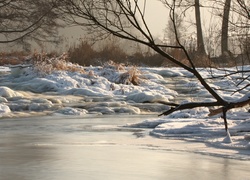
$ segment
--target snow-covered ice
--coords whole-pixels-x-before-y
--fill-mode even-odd
[[[167,116],[161,117],[156,116],[170,108],[157,102],[189,102],[199,99],[203,101],[212,101],[211,97],[201,84],[193,79],[193,75],[180,68],[156,68],[138,67],[136,71],[139,85],[135,85],[126,80],[131,67],[127,67],[121,70],[118,70],[112,67],[82,67],[86,73],[65,71],[55,71],[50,74],[40,74],[31,66],[27,66],[18,71],[14,71],[7,67],[0,67],[0,117],[16,117],[33,115],[37,114],[42,115],[65,115],[84,116],[88,114],[96,114],[100,115],[111,114],[155,114],[156,119],[147,119],[139,123],[123,125],[130,128],[145,128],[150,129],[150,135],[161,138],[169,138],[206,143],[210,146],[240,150],[246,154],[250,155],[250,110],[249,106],[232,110],[228,112],[228,124],[230,134],[225,132],[224,127],[224,122],[220,114],[212,117],[208,117],[209,112],[208,108],[199,108],[175,112]],[[208,79],[208,81],[217,91],[224,98],[233,102],[245,100],[249,97],[249,86],[243,90],[233,94],[228,90],[232,90],[236,84],[237,76],[235,75],[225,79],[218,78],[216,81]],[[218,76],[223,75],[221,71],[214,69],[200,69],[202,76],[206,78],[212,77],[210,73],[212,70],[214,76]],[[241,82],[240,86],[245,87],[247,82]],[[226,89],[229,91],[223,91],[219,89]],[[250,65],[244,68],[250,68]]]

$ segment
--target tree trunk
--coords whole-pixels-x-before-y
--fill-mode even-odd
[[[226,0],[225,3],[224,7],[224,11],[222,19],[222,23],[221,38],[221,53],[222,55],[226,55],[229,52],[228,47],[228,23],[230,10],[231,0]]]
[[[197,52],[202,55],[205,55],[206,54],[205,49],[203,38],[202,29],[201,21],[200,6],[199,0],[195,0],[195,15],[196,21],[197,37]]]

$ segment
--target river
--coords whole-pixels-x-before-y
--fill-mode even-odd
[[[153,116],[133,116],[129,115],[109,116],[102,116],[92,115],[87,117],[52,116],[5,119],[0,119],[0,180],[81,180],[85,179],[90,180],[140,180],[193,179],[204,179],[250,180],[250,174],[249,169],[250,165],[250,161],[227,158],[220,156],[205,155],[198,153],[210,148],[201,143],[185,142],[176,140],[155,138],[148,135],[149,129],[126,128],[121,126],[126,124],[141,121],[147,117]],[[202,151],[196,151],[197,148]]]

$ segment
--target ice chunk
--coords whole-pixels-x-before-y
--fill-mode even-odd
[[[227,132],[227,136],[223,139],[223,143],[232,143],[231,135],[230,134],[228,130]]]
[[[72,88],[72,89],[64,91],[63,93],[62,91],[62,94],[71,95],[86,96],[102,96],[107,94],[104,92],[97,92],[87,88]]]
[[[0,97],[0,103],[4,102],[8,102],[8,100],[6,98],[2,97]]]
[[[64,107],[66,108],[63,108],[55,112],[57,113],[65,115],[78,115],[78,116],[87,114],[88,112],[87,110],[83,109],[68,107]]]
[[[9,88],[4,86],[0,86],[0,96],[7,98],[14,97],[18,97],[18,96],[22,97],[23,95],[20,93],[13,90]]]
[[[6,105],[2,104],[0,104],[0,117],[1,115],[1,114],[10,113],[11,112],[10,108]]]
[[[164,96],[159,94],[155,94],[150,92],[140,92],[138,93],[134,93],[127,96],[126,100],[131,100],[138,103],[150,102],[165,101],[167,102],[169,100]]]

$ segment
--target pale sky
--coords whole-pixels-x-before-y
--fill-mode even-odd
[[[162,3],[157,0],[146,0],[145,18],[150,29],[154,37],[163,37],[163,31],[165,28],[167,24],[169,15],[167,10],[162,4]],[[66,34],[68,38],[79,38],[82,34],[83,36],[84,31],[81,30],[81,28],[76,28],[68,30],[68,27],[67,30],[62,32]],[[140,2],[142,2],[142,8],[144,4],[144,0]]]
[[[163,31],[167,25],[168,21],[168,15],[169,17],[168,11],[163,5],[162,3],[156,0],[146,0],[146,4],[145,17],[152,32],[154,36],[163,36]]]
[[[165,28],[166,28],[169,18],[169,12],[168,10],[159,0],[142,0],[139,2],[143,11],[144,3],[146,1],[145,18],[150,29],[154,37],[160,37],[162,38],[164,34],[163,33]],[[69,37],[74,37],[78,38],[79,37],[84,33],[82,30],[78,30],[74,32],[71,30],[63,32]],[[207,18],[204,22],[204,19],[203,18],[203,22],[209,23],[207,22]],[[203,12],[203,9],[201,9],[201,12]]]

